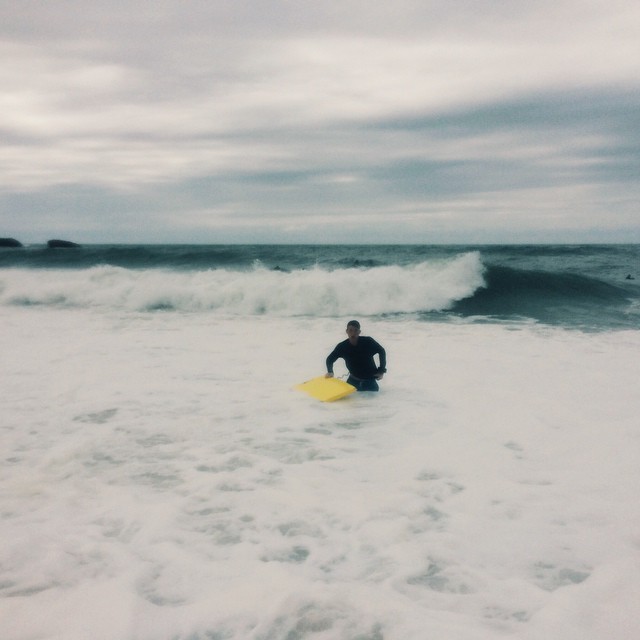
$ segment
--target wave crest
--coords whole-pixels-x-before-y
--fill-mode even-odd
[[[154,270],[132,270],[119,267],[103,266],[80,270],[12,270],[3,272],[0,287],[1,304],[81,307],[103,307],[141,311],[167,310],[216,312],[231,315],[328,316],[354,314],[367,316],[444,310],[450,308],[456,301],[472,295],[484,282],[482,261],[478,252],[470,252],[445,260],[429,261],[407,266],[381,266],[368,268],[327,270],[318,267],[287,272],[267,269],[257,264],[252,271],[235,271],[224,269],[189,272]]]

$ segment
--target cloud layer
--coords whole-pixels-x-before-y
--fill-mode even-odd
[[[640,241],[638,168],[639,152],[640,8],[633,2],[571,2],[401,2],[385,7],[351,0],[340,4],[267,2],[62,2],[45,5],[29,1],[0,9],[0,174],[0,235],[20,236],[29,242],[64,233],[86,242],[294,242],[405,242]]]

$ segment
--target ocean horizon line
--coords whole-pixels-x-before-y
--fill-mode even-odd
[[[169,241],[165,242],[145,241],[128,242],[112,241],[84,241],[75,239],[63,241],[74,243],[79,246],[72,248],[112,246],[134,247],[139,246],[188,246],[192,247],[223,246],[289,246],[364,247],[368,246],[375,247],[475,247],[578,247],[583,246],[592,247],[615,246],[639,246],[640,242],[613,241],[605,242],[586,241],[574,242],[555,241],[533,242],[394,242],[312,242],[308,241],[296,242],[266,242],[262,241],[254,242],[203,242]],[[0,246],[0,248],[15,248],[40,247],[46,246],[50,240],[38,241],[20,241],[21,247]]]

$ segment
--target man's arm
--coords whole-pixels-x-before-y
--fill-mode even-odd
[[[326,364],[327,372],[326,377],[333,377],[333,365],[336,360],[340,357],[339,350],[339,344],[334,349],[329,355],[326,360]]]
[[[382,375],[382,374],[386,373],[386,352],[384,348],[380,344],[373,340],[374,346],[376,350],[374,353],[378,353],[380,365],[378,369],[378,373]]]

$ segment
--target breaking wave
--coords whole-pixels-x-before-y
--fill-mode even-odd
[[[326,269],[318,267],[289,271],[267,269],[258,264],[250,271],[215,269],[203,271],[150,270],[135,270],[110,266],[100,266],[75,270],[49,270],[15,269],[4,271],[0,276],[0,301],[6,305],[44,305],[74,307],[104,307],[142,311],[171,310],[188,312],[205,311],[234,315],[329,316],[348,314],[375,315],[437,311],[449,309],[455,302],[472,295],[483,283],[484,268],[478,252],[471,252],[448,259],[428,261],[406,266],[391,265],[368,268]]]

